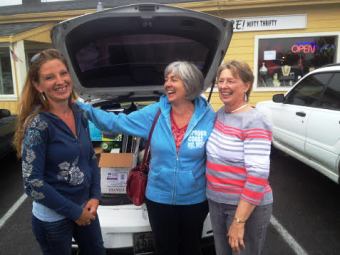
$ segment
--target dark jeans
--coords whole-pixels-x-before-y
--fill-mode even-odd
[[[73,237],[78,245],[80,254],[89,255],[102,255],[106,254],[103,246],[103,242],[98,217],[87,226],[78,226],[73,220],[65,219],[54,222],[47,222],[41,221],[32,215],[32,229],[44,255],[71,255],[72,237]]]
[[[207,201],[198,204],[190,205],[170,205],[157,203],[147,200],[146,203],[148,211],[149,219],[152,230],[154,236],[157,253],[159,255],[200,255],[201,254],[200,244],[203,226],[203,224],[208,212],[208,206]]]

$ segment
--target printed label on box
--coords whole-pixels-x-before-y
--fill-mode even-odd
[[[107,194],[107,193],[112,194],[122,194],[126,193],[126,183],[129,169],[125,168],[101,168],[101,189],[102,193]]]

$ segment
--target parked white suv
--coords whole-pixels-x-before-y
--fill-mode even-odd
[[[170,63],[177,60],[186,60],[195,63],[201,70],[205,78],[204,85],[206,89],[213,84],[217,69],[224,57],[232,36],[232,23],[224,19],[206,14],[179,8],[156,4],[134,4],[78,17],[61,23],[54,27],[52,33],[53,45],[64,54],[69,64],[71,74],[77,91],[83,99],[94,99],[99,98],[112,105],[101,103],[102,108],[113,110],[122,107],[123,103],[130,103],[124,110],[129,111],[138,108],[138,102],[156,101],[163,92],[164,74],[164,68]],[[126,194],[104,194],[98,210],[105,248],[112,249],[133,249],[134,254],[149,254],[152,245],[148,215],[145,206],[134,206],[127,198]],[[212,238],[212,231],[209,217],[206,218],[202,235],[203,238]]]
[[[307,74],[301,79],[285,94],[275,94],[272,101],[259,102],[255,107],[264,113],[272,121],[273,127],[273,143],[274,147],[294,157],[315,169],[335,182],[339,183],[340,161],[340,64],[333,64],[315,70]]]

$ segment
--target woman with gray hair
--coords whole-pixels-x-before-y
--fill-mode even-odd
[[[161,255],[191,254],[200,255],[200,242],[203,225],[208,209],[205,192],[206,183],[205,178],[205,144],[212,130],[215,113],[204,98],[200,96],[203,90],[203,75],[194,64],[182,61],[172,62],[167,66],[164,73],[165,79],[164,85],[165,95],[161,96],[159,101],[127,115],[123,113],[117,114],[109,113],[86,104],[79,103],[80,107],[87,112],[88,117],[100,129],[117,133],[123,133],[147,139],[152,124],[156,114],[160,109],[160,115],[154,130],[151,142],[151,157],[146,194],[146,203],[151,227],[154,235],[157,252]]]

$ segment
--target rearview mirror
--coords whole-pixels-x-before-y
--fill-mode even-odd
[[[272,98],[273,102],[280,103],[284,102],[284,98],[285,100],[284,95],[285,94],[274,94]]]
[[[11,115],[10,111],[6,109],[0,109],[0,118],[7,117]]]

